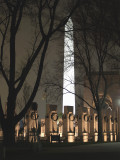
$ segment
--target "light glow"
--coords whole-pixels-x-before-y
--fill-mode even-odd
[[[83,142],[88,142],[88,133],[83,133]]]
[[[73,143],[75,140],[74,133],[68,133],[68,141],[69,143]]]
[[[107,142],[107,133],[102,134],[104,135],[104,142]]]

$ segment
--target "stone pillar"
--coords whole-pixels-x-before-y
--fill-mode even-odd
[[[90,136],[92,139],[90,140],[95,141],[95,134],[94,136],[95,128],[95,117],[94,110],[92,108],[90,111]]]
[[[114,141],[117,141],[117,117],[115,117],[114,122]]]
[[[45,120],[46,124],[44,125],[46,125],[45,130],[47,138],[48,136],[49,138],[51,134],[57,134],[57,106],[55,105],[47,105],[46,108],[46,116]]]
[[[30,143],[31,141],[36,142],[37,140],[37,136],[38,122],[38,116],[39,118],[37,108],[37,104],[34,104],[34,101],[33,104],[35,105],[31,105],[31,106],[27,112],[24,118],[24,123],[23,121],[24,125],[24,131],[23,135],[25,138],[26,139],[27,137],[27,141],[28,139]]]
[[[69,142],[74,142],[75,135],[74,134],[74,119],[73,110],[73,106],[64,106],[64,110],[63,121],[63,135],[68,141]]]
[[[3,140],[3,132],[1,127],[0,130],[0,140]]]
[[[75,118],[75,137],[79,138],[78,137],[78,121],[79,115],[76,115]]]
[[[114,120],[114,141],[117,141],[118,129],[118,118],[117,117],[118,109],[116,107],[115,111]]]
[[[108,120],[109,122],[108,117],[108,113],[104,110],[102,111],[103,119],[102,117],[103,121],[103,138],[104,142],[107,142],[108,140]]]
[[[90,137],[93,142],[97,142],[98,140],[98,116],[96,111],[91,108],[90,115]]]
[[[59,131],[58,131],[60,135],[61,138],[63,135],[63,120],[61,116],[59,119]]]
[[[63,119],[63,138],[64,136],[66,140],[67,138],[67,113],[64,112]]]
[[[45,131],[45,126],[46,128],[45,123],[45,119],[41,119],[41,132],[40,137],[45,137],[46,136]]]
[[[114,116],[113,125],[113,141],[116,141],[116,125],[115,118]]]
[[[109,115],[108,118],[108,123],[107,130],[107,134],[108,138],[107,141],[111,141],[112,139],[111,140],[112,136],[112,130],[111,126],[112,128],[111,124],[112,126],[111,121],[111,115]]]

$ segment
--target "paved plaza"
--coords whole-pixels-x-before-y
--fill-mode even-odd
[[[27,149],[22,149],[21,151],[17,150],[15,151],[14,149],[12,152],[8,152],[5,160],[43,160],[76,160],[74,159],[83,160],[115,160],[120,158],[120,142],[113,142],[115,143],[111,143],[93,144],[88,144],[76,146],[71,146],[63,147],[55,146],[57,147],[52,146],[46,147],[41,147],[43,148],[39,151],[40,152]]]
[[[87,153],[85,152],[90,153],[100,152],[99,153],[103,152],[101,153],[105,152],[104,153],[108,152],[112,152],[112,153],[116,152],[120,153],[120,142],[112,142],[114,143],[109,143],[93,144],[89,144],[76,146],[60,147],[46,147],[42,149],[42,153],[46,153],[44,152],[51,153],[55,153],[53,152],[60,153]]]

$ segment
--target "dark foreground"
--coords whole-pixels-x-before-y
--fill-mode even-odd
[[[22,147],[10,148],[6,151],[5,158],[4,160],[65,160],[63,159],[70,160],[75,160],[76,158],[79,160],[92,160],[90,159],[97,160],[113,160],[117,159],[119,160],[120,156],[120,142],[115,142],[111,143],[93,144],[78,145],[74,146],[72,145],[66,146],[56,145],[42,146],[41,148],[41,145],[36,147],[37,146],[31,147],[33,148],[27,147]],[[0,156],[0,160],[1,160],[4,158],[3,154],[1,158]],[[1,152],[2,152],[2,148],[0,151]]]

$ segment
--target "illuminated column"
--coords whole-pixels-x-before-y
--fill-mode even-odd
[[[72,112],[70,113],[69,114],[69,132],[72,132],[73,134],[74,130],[74,116]]]
[[[70,130],[70,126],[69,122],[70,124],[69,118],[69,114],[73,112],[73,107],[71,106],[64,106],[64,110],[63,121],[63,137],[64,135],[67,139],[68,133]]]
[[[112,115],[111,120],[112,132],[111,141],[115,140],[114,139],[114,115],[113,117]]]
[[[112,141],[112,129],[111,116],[109,116],[108,119],[108,141]]]
[[[88,137],[90,132],[89,123],[89,118],[90,120],[89,116],[90,117],[89,113],[89,109],[86,107],[82,107],[82,117],[81,115],[82,123],[82,137],[81,137],[83,140],[83,142],[88,142]]]
[[[55,105],[47,105],[46,108],[47,106],[46,111],[46,120],[45,118],[46,124],[45,130],[46,132],[46,136],[49,137],[51,133],[52,134],[57,134],[57,106]]]
[[[88,109],[88,115],[86,116],[88,116],[87,120],[88,118],[87,123],[87,129],[89,138],[91,139],[90,132],[90,119],[91,121],[90,112],[90,108],[88,106],[87,111]]]
[[[82,126],[83,138],[83,142],[88,142],[88,134],[89,136],[88,131],[88,125],[89,117],[87,113],[83,113],[82,118]]]
[[[16,136],[18,137],[19,129],[20,131],[20,126],[19,121],[15,128],[16,132]]]
[[[41,132],[40,136],[43,137],[45,137],[45,119],[41,119]]]
[[[76,115],[75,120],[75,137],[78,137],[78,121],[79,115]]]
[[[65,30],[64,47],[64,69],[63,86],[63,108],[62,112],[64,113],[64,106],[73,106],[73,114],[75,114],[75,95],[72,93],[75,93],[74,80],[74,55],[73,38],[73,24],[71,18],[70,18],[65,26]]]
[[[63,134],[63,120],[61,116],[59,119],[59,126],[58,124],[59,128],[59,132],[61,138]]]
[[[114,134],[115,132],[114,137],[114,141],[117,141],[117,124],[118,126],[117,121],[117,117],[115,117],[114,124]]]
[[[98,117],[97,113],[95,114],[94,115],[94,139],[96,143],[98,140]]]
[[[67,114],[68,113],[64,112],[63,119],[63,137],[67,138]],[[64,106],[64,108],[65,108],[65,107]]]
[[[107,123],[108,119],[106,115],[105,115],[103,119],[103,132],[104,138],[104,142],[107,142]]]
[[[58,116],[56,112],[54,110],[51,115],[52,123],[51,121],[52,127],[52,134],[57,134],[57,124]]]
[[[68,142],[74,142],[75,138],[74,131],[74,119],[73,110],[73,106],[65,106],[64,108],[63,123],[63,136],[67,138],[68,136]]]
[[[3,139],[3,132],[1,127],[0,130],[0,139]]]
[[[19,121],[15,127],[15,133],[16,133],[15,137],[15,141],[18,139],[19,135],[20,126],[20,122]]]

